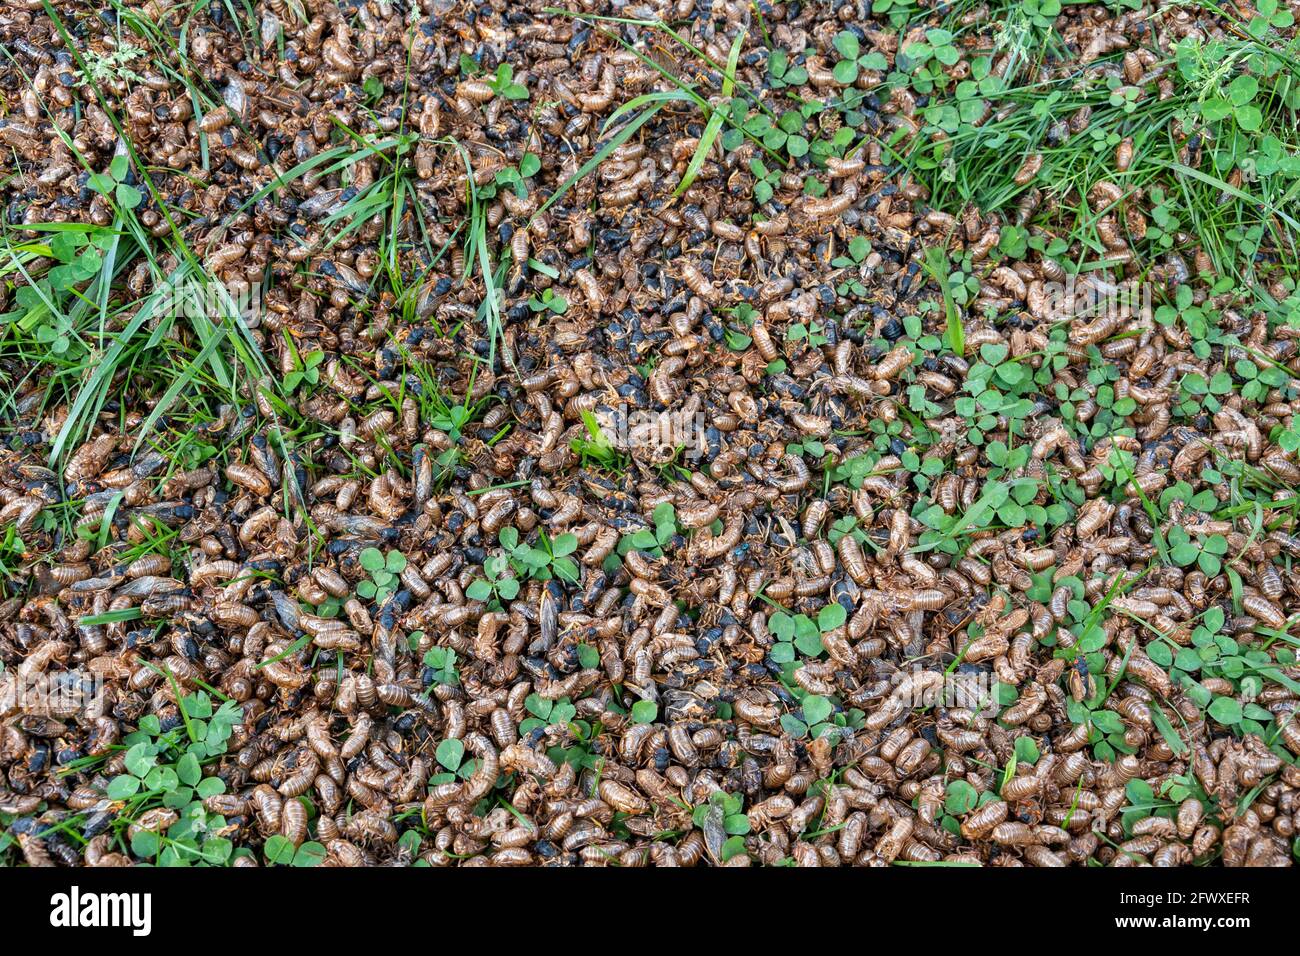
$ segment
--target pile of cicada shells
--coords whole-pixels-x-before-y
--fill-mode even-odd
[[[1119,367],[1137,435],[1084,444],[1063,425],[1049,389],[1034,407],[1028,476],[1072,475],[1090,499],[1050,537],[1031,527],[978,531],[961,557],[914,548],[920,533],[905,428],[855,489],[785,447],[817,440],[833,465],[879,448],[869,426],[909,415],[900,396],[914,385],[946,410],[970,366],[950,352],[913,364],[899,321],[925,293],[923,245],[946,236],[952,254],[987,255],[1007,219],[929,209],[924,189],[887,162],[874,136],[857,156],[815,172],[826,194],[804,196],[802,172],[782,177],[755,227],[751,147],[712,154],[682,198],[671,199],[700,134],[699,112],[668,108],[537,217],[537,206],[597,150],[606,117],[631,97],[669,87],[637,54],[655,48],[651,31],[541,13],[542,2],[257,2],[260,35],[240,39],[220,3],[199,10],[187,27],[196,79],[224,100],[197,122],[188,90],[143,59],[91,90],[39,2],[10,2],[0,14],[0,38],[32,83],[7,69],[0,140],[23,164],[4,184],[6,225],[110,219],[63,137],[101,169],[129,136],[204,264],[231,288],[269,282],[265,312],[251,329],[275,374],[294,368],[284,341],[325,352],[318,387],[292,398],[296,419],[266,400],[268,382],[242,382],[240,402],[214,401],[197,434],[221,453],[189,469],[135,436],[156,397],[121,385],[91,431],[51,469],[47,456],[70,408],[45,401],[45,376],[12,366],[0,464],[0,525],[16,527],[28,551],[0,606],[0,809],[27,863],[126,865],[135,861],[105,784],[123,768],[122,740],[150,713],[178,727],[176,693],[211,687],[243,708],[225,757],[207,768],[227,785],[210,803],[235,845],[257,851],[271,835],[321,843],[333,865],[751,865],[885,865],[902,861],[974,861],[997,865],[1285,865],[1300,821],[1300,770],[1260,741],[1216,726],[1144,651],[1154,628],[1185,644],[1196,616],[1215,604],[1228,610],[1227,631],[1247,643],[1257,625],[1285,629],[1300,589],[1300,541],[1285,522],[1219,521],[1242,586],[1237,617],[1227,577],[1156,564],[1155,530],[1142,504],[1175,479],[1193,483],[1210,454],[1246,461],[1294,483],[1300,467],[1266,436],[1297,409],[1279,393],[1171,427],[1171,384],[1192,365],[1206,375],[1258,354],[1298,370],[1295,341],[1242,314],[1239,331],[1254,351],[1195,359],[1181,330],[1128,316],[1072,324],[1060,384],[1086,388],[1089,344]],[[381,290],[380,217],[335,240],[329,216],[388,168],[378,155],[340,172],[319,168],[241,210],[254,191],[330,146],[340,125],[371,137],[402,125],[420,135],[403,161],[435,246],[452,242],[411,308]],[[865,716],[836,739],[793,738],[780,721],[800,706],[771,657],[775,606],[812,615],[833,601],[848,612],[793,684]],[[484,331],[481,272],[463,282],[466,168],[449,138],[470,156],[479,186],[530,151],[543,160],[524,199],[505,188],[485,212],[492,250],[511,250],[498,343]],[[672,473],[660,449],[624,444],[621,472],[581,459],[572,442],[589,437],[583,414],[618,407],[704,416],[704,449]],[[969,315],[966,354],[996,342],[1038,369],[1053,321],[1042,292],[1055,264],[1034,256],[993,272],[981,295],[1020,317],[998,325]],[[508,527],[525,540],[575,534],[578,582],[523,580],[515,599],[491,605],[466,596]],[[747,1],[621,6],[623,16],[667,17],[717,62],[747,26],[739,77],[762,91],[765,57]],[[831,38],[851,22],[888,44],[861,4],[762,4],[773,41],[785,49],[818,48],[810,93],[833,91]],[[1051,566],[1085,581],[1089,605],[1132,583],[1104,617],[1106,671],[1090,674],[1039,640],[1068,646],[1066,587],[1031,601],[1032,574]],[[972,508],[990,465],[957,414],[928,424],[947,469],[928,495],[950,515]],[[1017,688],[1016,702],[999,714],[909,703],[938,688],[964,648],[960,666]],[[102,684],[103,712],[25,712],[14,692],[19,681],[41,676]],[[1209,797],[1123,828],[1127,784],[1191,775]],[[1067,709],[1114,681],[1107,703],[1133,753],[1102,763]],[[362,549],[403,554],[398,585],[381,605],[358,597]],[[515,104],[460,73],[462,54],[511,65],[532,98]],[[418,398],[431,384],[480,411],[455,440],[430,420]],[[107,55],[117,42],[111,12],[63,7],[84,52]],[[615,550],[667,501],[678,521],[662,557]],[[1069,35],[1093,59],[1124,43],[1124,29],[1083,9]],[[861,233],[874,250],[855,270],[871,294],[846,300],[828,261]],[[725,826],[709,795],[741,794],[750,825],[742,853],[724,854]],[[1300,753],[1295,694],[1269,683],[1255,702],[1278,716],[1289,752]],[[914,126],[915,102],[869,98],[868,130]],[[460,739],[473,773],[431,786],[439,741]],[[572,702],[574,718],[520,733],[530,696]],[[991,799],[945,828],[945,794],[960,779]],[[1115,495],[1101,472],[1115,446],[1135,454],[1133,481]],[[726,347],[727,310],[743,303],[755,310],[748,348]],[[456,650],[458,682],[438,682],[423,658],[432,647]],[[564,316],[530,311],[527,298],[550,288],[568,298]],[[1158,701],[1185,746],[1176,754],[1151,720]],[[168,29],[180,29],[178,7],[153,0],[143,8]],[[173,227],[148,197],[138,214],[161,237]],[[1043,756],[1003,774],[1025,735]],[[1173,10],[1146,26],[1177,36],[1187,14]],[[815,322],[825,343],[788,340],[791,325]],[[849,515],[873,545],[827,531]],[[137,608],[136,619],[85,625],[84,618]],[[632,721],[637,700],[658,704],[653,723]],[[144,271],[127,277],[123,296],[148,292]],[[553,757],[581,743],[590,753],[583,764]],[[415,249],[415,218],[406,213],[396,227]],[[377,77],[385,92],[366,106],[363,83]],[[172,536],[167,549],[147,550],[145,532]],[[163,811],[130,827],[169,826]]]

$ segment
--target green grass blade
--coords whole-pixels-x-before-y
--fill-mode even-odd
[[[942,295],[946,319],[946,337],[950,348],[957,356],[964,357],[964,330],[959,312],[948,288],[948,257],[944,250],[935,245],[926,250],[923,263],[926,270],[938,285]]]
[[[96,417],[104,396],[130,339],[154,316],[157,296],[151,296],[126,326],[113,337],[113,343],[95,366],[90,376],[78,394],[52,447],[49,461],[52,468],[60,460],[65,448],[84,423],[91,421]],[[188,271],[188,266],[182,266],[174,273],[174,277],[184,271]],[[94,401],[94,410],[87,416],[87,411]]]
[[[673,196],[680,196],[694,182],[707,159],[718,134],[722,126],[723,116],[719,110],[715,110],[705,127],[694,153],[680,183],[673,192]]]
[[[669,91],[658,91],[638,96],[616,108],[604,122],[601,127],[602,136],[611,128],[615,126],[623,116],[635,111],[645,105],[657,103],[665,105],[669,102],[675,101],[682,102],[694,102],[693,98],[686,92],[680,89]]]
[[[1178,162],[1159,159],[1152,159],[1153,163],[1173,170],[1184,176],[1195,179],[1222,191],[1253,206],[1257,204],[1264,207],[1265,211],[1278,217],[1294,230],[1300,233],[1300,222],[1281,210],[1266,204],[1258,198],[1220,179]]]
[[[78,626],[93,626],[135,620],[143,618],[143,611],[138,607],[133,607],[80,618]]]
[[[214,355],[224,340],[224,336],[217,334],[211,334],[199,353],[175,378],[161,397],[155,404],[150,414],[141,426],[132,450],[133,455],[138,451],[146,436],[150,434],[158,421],[195,376],[200,366]]]
[[[719,106],[710,116],[693,155],[681,181],[672,194],[679,197],[694,182],[707,159],[724,121],[723,107]],[[747,31],[741,31],[734,40],[730,51],[727,68],[722,87],[723,97],[731,96],[739,56]]]
[[[736,82],[736,73],[740,54],[743,43],[747,36],[747,30],[742,30],[737,35],[730,50],[722,84],[722,95],[727,98],[732,95]]]
[[[530,223],[535,220],[568,192],[573,186],[601,164],[605,159],[630,138],[662,109],[669,100],[662,100],[649,107],[619,131],[590,159],[562,184],[557,189],[536,211],[530,219]]]

